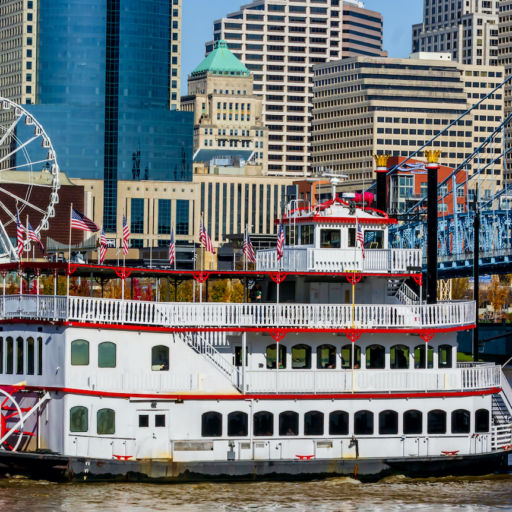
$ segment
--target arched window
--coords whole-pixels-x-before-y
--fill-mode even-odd
[[[299,344],[292,347],[291,351],[292,355],[292,369],[311,369],[311,347],[303,344]]]
[[[352,369],[352,346],[353,345],[349,344],[342,347],[342,369]],[[354,345],[354,368],[358,370],[361,366],[361,349],[359,345]]]
[[[235,437],[244,437],[248,435],[248,415],[244,412],[236,411],[228,414],[228,436]]]
[[[396,345],[391,347],[390,352],[390,365],[391,369],[409,369],[409,348],[404,345]]]
[[[317,349],[317,369],[332,369],[336,368],[336,349],[333,345],[326,344],[320,345]]]
[[[446,412],[441,410],[433,410],[428,412],[427,421],[427,430],[428,434],[442,434],[446,433]]]
[[[279,436],[294,436],[298,435],[299,416],[298,413],[291,411],[288,411],[280,413],[279,418]]]
[[[28,339],[27,337],[27,374],[30,375],[34,375],[35,369],[35,344],[34,339],[33,337],[29,337]]]
[[[475,412],[475,432],[480,433],[484,433],[489,432],[489,421],[490,417],[489,410],[485,409],[480,409]]]
[[[415,347],[414,352],[414,367],[417,369],[425,369],[425,344],[422,344]],[[428,348],[428,369],[433,368],[433,349],[430,345]]]
[[[152,347],[152,353],[151,351],[152,359],[151,367],[153,371],[165,371],[169,370],[169,349],[167,346],[160,345]]]
[[[17,351],[16,358],[16,374],[20,375],[24,373],[24,339],[21,337],[17,337],[16,342],[16,347]]]
[[[318,436],[323,435],[324,431],[324,413],[317,411],[310,411],[305,414],[304,419],[304,434],[308,436]]]
[[[267,369],[276,369],[276,344],[271,344],[267,346],[266,351]],[[280,343],[279,346],[279,368],[286,368],[286,347]]]
[[[88,432],[88,408],[81,406],[75,406],[70,409],[70,432]]]
[[[201,429],[201,437],[218,437],[222,436],[222,416],[219,412],[210,411],[202,414]]]
[[[98,345],[98,368],[116,368],[116,344],[111,342],[103,342]]]
[[[468,410],[459,409],[452,412],[451,417],[451,430],[453,434],[461,434],[470,432],[470,414]]]
[[[366,369],[385,369],[385,349],[382,345],[374,344],[367,347],[366,352]]]
[[[422,412],[418,410],[409,410],[404,413],[403,418],[403,431],[404,435],[421,434],[423,430],[423,426],[422,423],[423,419]]]
[[[253,420],[253,424],[254,436],[273,436],[274,430],[274,419],[272,413],[267,411],[261,411],[254,414]]]
[[[332,411],[329,416],[329,435],[347,435],[349,431],[349,416],[347,412],[343,411]]]
[[[386,410],[379,413],[379,434],[386,435],[392,435],[398,433],[398,412],[390,410]]]
[[[13,338],[9,336],[9,337],[6,338],[6,374],[13,374],[14,364],[14,342]]]
[[[111,435],[115,433],[115,411],[109,408],[106,408],[98,410],[97,415],[97,434],[102,435]]]
[[[71,342],[71,365],[84,366],[89,364],[89,342],[82,339],[78,339]]]
[[[355,413],[354,418],[354,435],[372,435],[374,431],[374,419],[372,411],[363,410]]]
[[[440,345],[438,349],[438,368],[452,368],[452,346],[448,345]]]

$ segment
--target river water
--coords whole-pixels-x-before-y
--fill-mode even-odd
[[[512,510],[512,475],[497,475],[475,478],[412,479],[401,477],[391,477],[372,484],[363,484],[348,478],[335,478],[304,483],[282,483],[272,482],[218,484],[214,483],[190,484],[58,484],[20,479],[0,480],[0,512],[55,511],[86,512],[124,511],[170,511],[189,512],[234,511],[301,511],[402,511],[406,510],[425,511],[471,511]]]

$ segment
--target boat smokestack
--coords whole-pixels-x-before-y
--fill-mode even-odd
[[[386,154],[380,155],[373,155],[376,162],[377,186],[377,209],[386,213],[388,209],[387,203],[388,201],[387,180],[388,166],[387,168],[388,160],[390,155]]]
[[[437,303],[437,275],[438,253],[437,241],[438,227],[438,173],[439,165],[438,161],[441,154],[441,150],[428,150],[424,152],[427,159],[426,167],[428,174],[427,211],[427,284],[426,297],[428,305]]]

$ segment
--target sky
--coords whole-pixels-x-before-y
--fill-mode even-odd
[[[186,94],[186,84],[188,75],[204,59],[204,44],[213,38],[213,21],[239,9],[241,5],[249,4],[251,0],[183,0],[182,67],[182,93]],[[411,25],[420,22],[422,18],[423,0],[365,0],[365,7],[382,13],[384,20],[384,49],[388,51],[390,57],[407,57],[411,49]]]

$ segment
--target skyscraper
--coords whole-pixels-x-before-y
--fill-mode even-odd
[[[104,179],[104,222],[106,232],[115,232],[123,205],[117,205],[117,180],[125,179],[187,180],[192,178],[192,115],[172,110],[178,103],[181,0],[43,0],[22,2],[8,2],[17,13],[12,18],[13,30],[0,31],[2,60],[12,57],[15,71],[9,80],[0,82],[0,93],[30,104],[30,109],[45,128],[55,147],[61,168],[71,177]],[[9,6],[5,6],[5,14],[10,14]],[[10,36],[13,32],[17,35],[14,41]]]
[[[422,23],[413,25],[412,42],[412,52],[451,52],[453,60],[464,64],[483,65],[498,65],[498,10],[499,0],[424,0],[424,18]]]
[[[499,64],[505,67],[505,76],[509,77],[512,73],[512,0],[501,0],[499,8]],[[504,87],[504,99],[505,117],[512,113],[512,85],[509,81]],[[508,123],[506,130],[506,147],[509,148],[512,146],[512,132],[511,123]],[[509,184],[511,177],[511,171],[509,162],[510,158],[506,159],[507,164],[505,168],[505,183]]]
[[[375,32],[382,34],[382,17],[377,13],[363,9],[362,2],[351,0],[289,0],[276,2],[272,0],[255,0],[223,18],[214,22],[214,40],[206,44],[206,54],[213,50],[215,40],[226,40],[230,48],[254,75],[254,92],[263,96],[264,120],[269,132],[268,155],[268,173],[274,175],[302,176],[311,170],[310,155],[310,129],[313,92],[313,65],[343,57],[342,23],[345,6],[352,12],[346,19],[358,20],[352,25],[353,37],[347,37],[346,42],[357,39],[355,45],[350,41],[350,55],[360,54],[382,56],[382,37],[375,37]],[[359,44],[371,40],[370,46]],[[343,27],[346,31],[350,30],[348,25]]]

